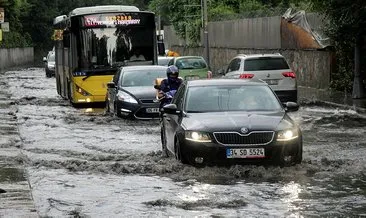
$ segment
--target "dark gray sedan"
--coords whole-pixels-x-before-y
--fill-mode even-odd
[[[159,118],[159,102],[155,102],[156,96],[156,89],[154,89],[154,82],[156,78],[165,78],[167,67],[154,65],[146,65],[144,66],[132,66],[122,67],[116,74],[113,79],[108,85],[108,89],[106,99],[106,103],[107,111],[112,113],[119,117],[144,119]]]
[[[161,133],[163,154],[167,155],[172,154],[181,162],[201,166],[210,163],[273,163],[283,165],[290,165],[302,162],[302,137],[301,130],[287,114],[288,111],[298,110],[298,105],[293,102],[288,102],[282,105],[273,91],[266,83],[259,81],[228,79],[215,80],[206,80],[186,81],[177,92],[171,104],[164,106],[163,111],[164,112]]]

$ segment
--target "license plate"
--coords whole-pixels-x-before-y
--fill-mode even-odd
[[[146,112],[149,113],[159,113],[159,108],[146,108]]]
[[[226,151],[226,154],[227,158],[264,158],[265,156],[265,152],[264,148],[241,148],[229,149],[229,147]]]
[[[186,75],[185,80],[197,80],[201,78],[198,76],[187,76]]]
[[[266,83],[269,85],[278,85],[278,80],[273,80],[275,79],[271,80],[266,80]]]

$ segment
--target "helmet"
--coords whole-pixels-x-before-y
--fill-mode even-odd
[[[167,69],[167,75],[168,79],[171,75],[176,75],[178,78],[179,74],[179,69],[174,65],[170,65]]]

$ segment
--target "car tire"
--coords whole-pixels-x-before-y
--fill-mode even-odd
[[[178,139],[176,139],[175,142],[174,151],[175,149],[175,156],[176,160],[177,160],[184,164],[188,164],[188,162],[184,156],[181,151],[181,147],[180,143]]]
[[[46,70],[46,76],[47,78],[51,78],[51,73],[50,72]]]
[[[163,123],[161,126],[161,136],[162,152],[162,157],[166,158],[170,156],[169,155],[167,147],[167,142],[165,132],[165,128],[163,127]]]
[[[295,164],[301,164],[303,157],[303,149],[302,145],[300,145],[298,154],[297,155],[295,159]]]
[[[118,104],[114,104],[114,115],[120,118],[122,118],[122,115],[120,109],[117,105]]]

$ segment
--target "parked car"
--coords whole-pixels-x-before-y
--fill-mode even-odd
[[[55,52],[53,51],[49,51],[47,57],[44,57],[43,60],[45,64],[45,67],[46,77],[51,77],[55,75]]]
[[[297,85],[296,76],[292,69],[289,66],[287,62],[283,56],[279,54],[263,54],[249,55],[239,54],[231,60],[228,66],[225,71],[220,71],[224,78],[257,78],[262,80],[266,82],[275,92],[282,102],[292,101],[293,102],[297,102]]]
[[[173,57],[167,56],[158,56],[158,65],[163,66],[168,66],[169,61],[173,59]]]
[[[199,56],[179,56],[181,57],[176,57],[172,58],[168,64],[169,65],[173,65],[177,66],[180,72],[180,76],[186,80],[199,79],[206,78],[210,78],[212,77],[212,73],[203,57]]]
[[[108,88],[106,99],[106,111],[112,113],[119,117],[144,119],[159,118],[159,102],[155,102],[156,96],[156,92],[154,85],[156,78],[166,77],[166,73],[167,67],[154,65],[145,65],[141,66],[128,66],[120,68],[113,78],[113,80],[107,84]]]
[[[302,159],[302,134],[300,129],[286,112],[299,110],[297,103],[289,102],[283,106],[275,94],[267,84],[260,80],[216,79],[202,80],[185,81],[177,92],[171,103],[163,107],[163,120],[161,128],[161,136],[163,155],[173,154],[179,161],[197,166],[203,166],[207,164],[218,163],[272,163],[284,166],[301,163]]]

